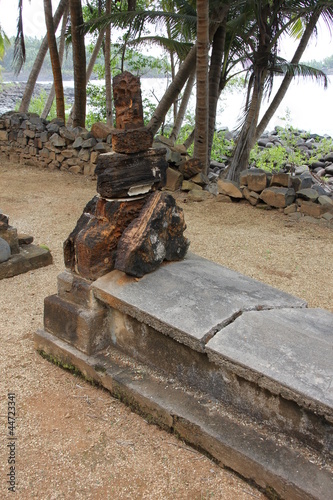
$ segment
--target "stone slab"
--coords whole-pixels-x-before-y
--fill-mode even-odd
[[[183,261],[163,264],[158,270],[139,279],[130,277],[119,271],[113,271],[93,282],[92,287],[96,297],[107,304],[145,323],[159,331],[196,350],[203,352],[205,344],[215,333],[244,311],[290,307],[306,307],[306,303],[300,299],[212,262],[189,253]]]
[[[224,366],[226,362],[232,364],[235,372],[267,389],[276,394],[281,394],[287,399],[292,399],[301,405],[325,415],[333,423],[333,314],[327,311],[319,309],[283,309],[283,311],[275,310],[245,312],[233,322],[218,332],[206,345],[206,351],[211,361]]]
[[[23,245],[20,249],[20,253],[12,255],[12,257],[7,261],[0,264],[0,279],[12,277],[32,270],[52,264],[52,257],[50,251],[44,248],[31,244],[27,245]]]
[[[270,498],[281,498],[297,500],[326,500],[331,497],[333,481],[332,470],[318,455],[313,455],[310,461],[308,455],[294,445],[290,446],[273,435],[262,434],[262,429],[247,425],[218,410],[213,402],[209,402],[199,393],[188,393],[168,379],[163,379],[160,375],[154,378],[154,373],[140,365],[140,377],[137,376],[138,370],[137,363],[133,365],[129,358],[122,361],[117,354],[113,357],[110,353],[88,356],[45,331],[40,330],[34,336],[35,346],[38,351],[80,371],[89,380],[95,382],[106,389],[152,423],[174,432],[181,438],[198,449],[205,451],[221,465],[232,469],[248,480],[255,483],[267,492]]]

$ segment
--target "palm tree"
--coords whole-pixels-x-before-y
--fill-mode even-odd
[[[260,137],[266,128],[269,122],[280,105],[286,93],[293,78],[298,71],[301,72],[303,68],[306,77],[306,73],[307,67],[299,65],[301,58],[310,39],[314,32],[317,23],[325,8],[324,6],[318,5],[313,11],[312,11],[308,20],[304,31],[297,48],[291,61],[290,70],[286,73],[280,86],[259,124],[256,131],[256,140]],[[316,77],[316,72],[312,68],[308,74]],[[331,12],[327,11],[328,19],[332,19]],[[318,73],[318,79],[319,77],[319,71]]]
[[[208,166],[208,83],[208,60],[209,38],[209,6],[207,0],[197,0],[197,42],[196,64],[197,86],[196,109],[196,123],[194,145],[194,157],[201,161],[203,168],[203,173],[207,174]]]
[[[42,42],[26,84],[23,96],[20,104],[19,111],[24,113],[28,111],[31,99],[36,83],[39,74],[48,49],[48,41],[46,34]],[[53,19],[54,29],[56,30],[63,15],[69,0],[61,0],[56,11]]]
[[[63,87],[63,82],[62,77],[61,66],[56,39],[54,26],[53,22],[52,7],[51,0],[44,0],[44,8],[45,20],[47,31],[47,35],[51,61],[54,83],[55,92],[56,96],[56,107],[57,117],[65,122],[65,105]]]
[[[74,83],[74,100],[75,98],[74,108],[73,127],[79,126],[83,127],[85,126],[86,106],[86,57],[84,39],[84,34],[82,30],[83,24],[83,18],[81,0],[69,0],[71,23],[72,42],[73,50]]]
[[[111,53],[111,25],[109,24],[105,30],[105,48],[104,52],[105,64],[105,80],[106,102],[106,113],[107,123],[111,125],[113,124],[112,99],[111,69],[110,65]],[[106,0],[105,12],[106,16],[111,14],[111,0]]]
[[[238,33],[245,32],[244,47],[248,51],[249,73],[248,94],[246,103],[244,120],[239,133],[230,167],[227,173],[227,179],[238,181],[240,172],[247,168],[250,152],[254,145],[257,137],[256,133],[261,103],[265,92],[269,94],[271,92],[274,74],[289,71],[292,66],[277,56],[279,37],[293,24],[310,10],[311,1],[303,1],[291,2],[283,0],[263,0],[259,2],[253,1],[246,2],[245,7],[242,11],[240,18],[243,23],[242,30],[238,24]],[[321,75],[317,71],[317,77]]]
[[[65,36],[68,18],[68,14],[69,10],[68,6],[67,6],[64,13],[63,18],[60,36],[59,45],[59,57],[60,65],[62,65],[65,47]],[[51,109],[54,100],[55,94],[55,84],[53,83],[51,88],[49,94],[47,101],[41,114],[41,118],[46,119]]]

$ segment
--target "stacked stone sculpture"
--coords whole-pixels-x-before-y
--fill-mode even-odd
[[[166,150],[152,148],[153,137],[149,129],[144,127],[140,83],[140,79],[125,71],[114,79],[113,89],[116,112],[116,129],[112,135],[112,151],[99,156],[95,172],[97,179],[97,195],[87,204],[75,228],[64,243],[64,256],[66,268],[92,281],[116,268],[130,275],[140,277],[156,269],[165,260],[183,260],[190,242],[182,235],[186,227],[182,209],[176,205],[174,198],[160,189],[165,185],[167,164],[165,157]]]

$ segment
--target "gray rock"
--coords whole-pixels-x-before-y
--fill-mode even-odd
[[[300,165],[302,166],[297,166],[295,169],[295,173],[296,175],[300,175],[306,172],[309,172],[309,167],[306,165]]]
[[[312,189],[318,191],[316,192],[320,195],[319,196],[323,195],[327,195],[328,193],[328,192],[322,185],[318,184],[313,184]]]
[[[56,133],[58,133],[60,128],[58,124],[54,123],[51,123],[47,125],[46,128],[49,132]]]
[[[96,139],[92,137],[93,138],[89,138],[85,140],[84,140],[81,146],[82,148],[86,149],[94,147],[97,143]]]
[[[72,145],[73,148],[77,149],[81,148],[84,141],[82,137],[80,136],[78,136],[75,140],[73,144]]]
[[[312,201],[316,201],[318,198],[318,193],[316,190],[309,188],[305,188],[307,189],[302,189],[297,192],[297,197],[307,200]]]
[[[64,138],[60,137],[57,133],[55,133],[50,137],[50,141],[53,146],[58,147],[62,147],[66,146],[66,142]]]
[[[333,199],[330,197],[326,195],[322,195],[318,197],[318,201],[321,205],[325,206],[329,206],[333,208]]]
[[[326,166],[325,169],[326,174],[333,175],[333,164]]]
[[[7,241],[2,238],[0,238],[0,263],[6,262],[10,258],[11,254],[10,246],[9,245]]]

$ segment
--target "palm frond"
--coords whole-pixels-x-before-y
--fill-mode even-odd
[[[193,45],[192,43],[186,42],[181,42],[167,37],[157,36],[146,36],[144,37],[140,37],[136,39],[131,40],[127,42],[127,45],[135,46],[144,45],[150,45],[154,44],[168,51],[175,52],[180,60],[184,60],[189,52]]]
[[[137,11],[113,13],[109,15],[105,15],[85,23],[83,28],[85,33],[91,33],[97,30],[104,29],[107,25],[111,24],[115,27],[122,29],[127,29],[130,24],[133,30],[132,34],[135,38],[147,22],[156,25],[160,24],[165,25],[167,21],[173,33],[179,34],[179,27],[187,25],[191,26],[195,29],[196,25],[196,16],[189,15],[185,15],[177,13],[158,11]]]
[[[323,71],[303,63],[294,64],[287,61],[281,58],[276,58],[275,64],[272,70],[275,74],[281,74],[289,76],[293,78],[297,77],[302,78],[309,78],[323,84],[324,88],[327,88],[328,84],[328,80],[327,76]]]
[[[12,65],[14,70],[15,75],[18,75],[21,70],[26,58],[25,43],[24,39],[23,26],[23,19],[22,15],[23,5],[23,0],[19,0],[18,4],[18,8],[19,14],[17,24],[17,33],[14,44],[14,48]]]

